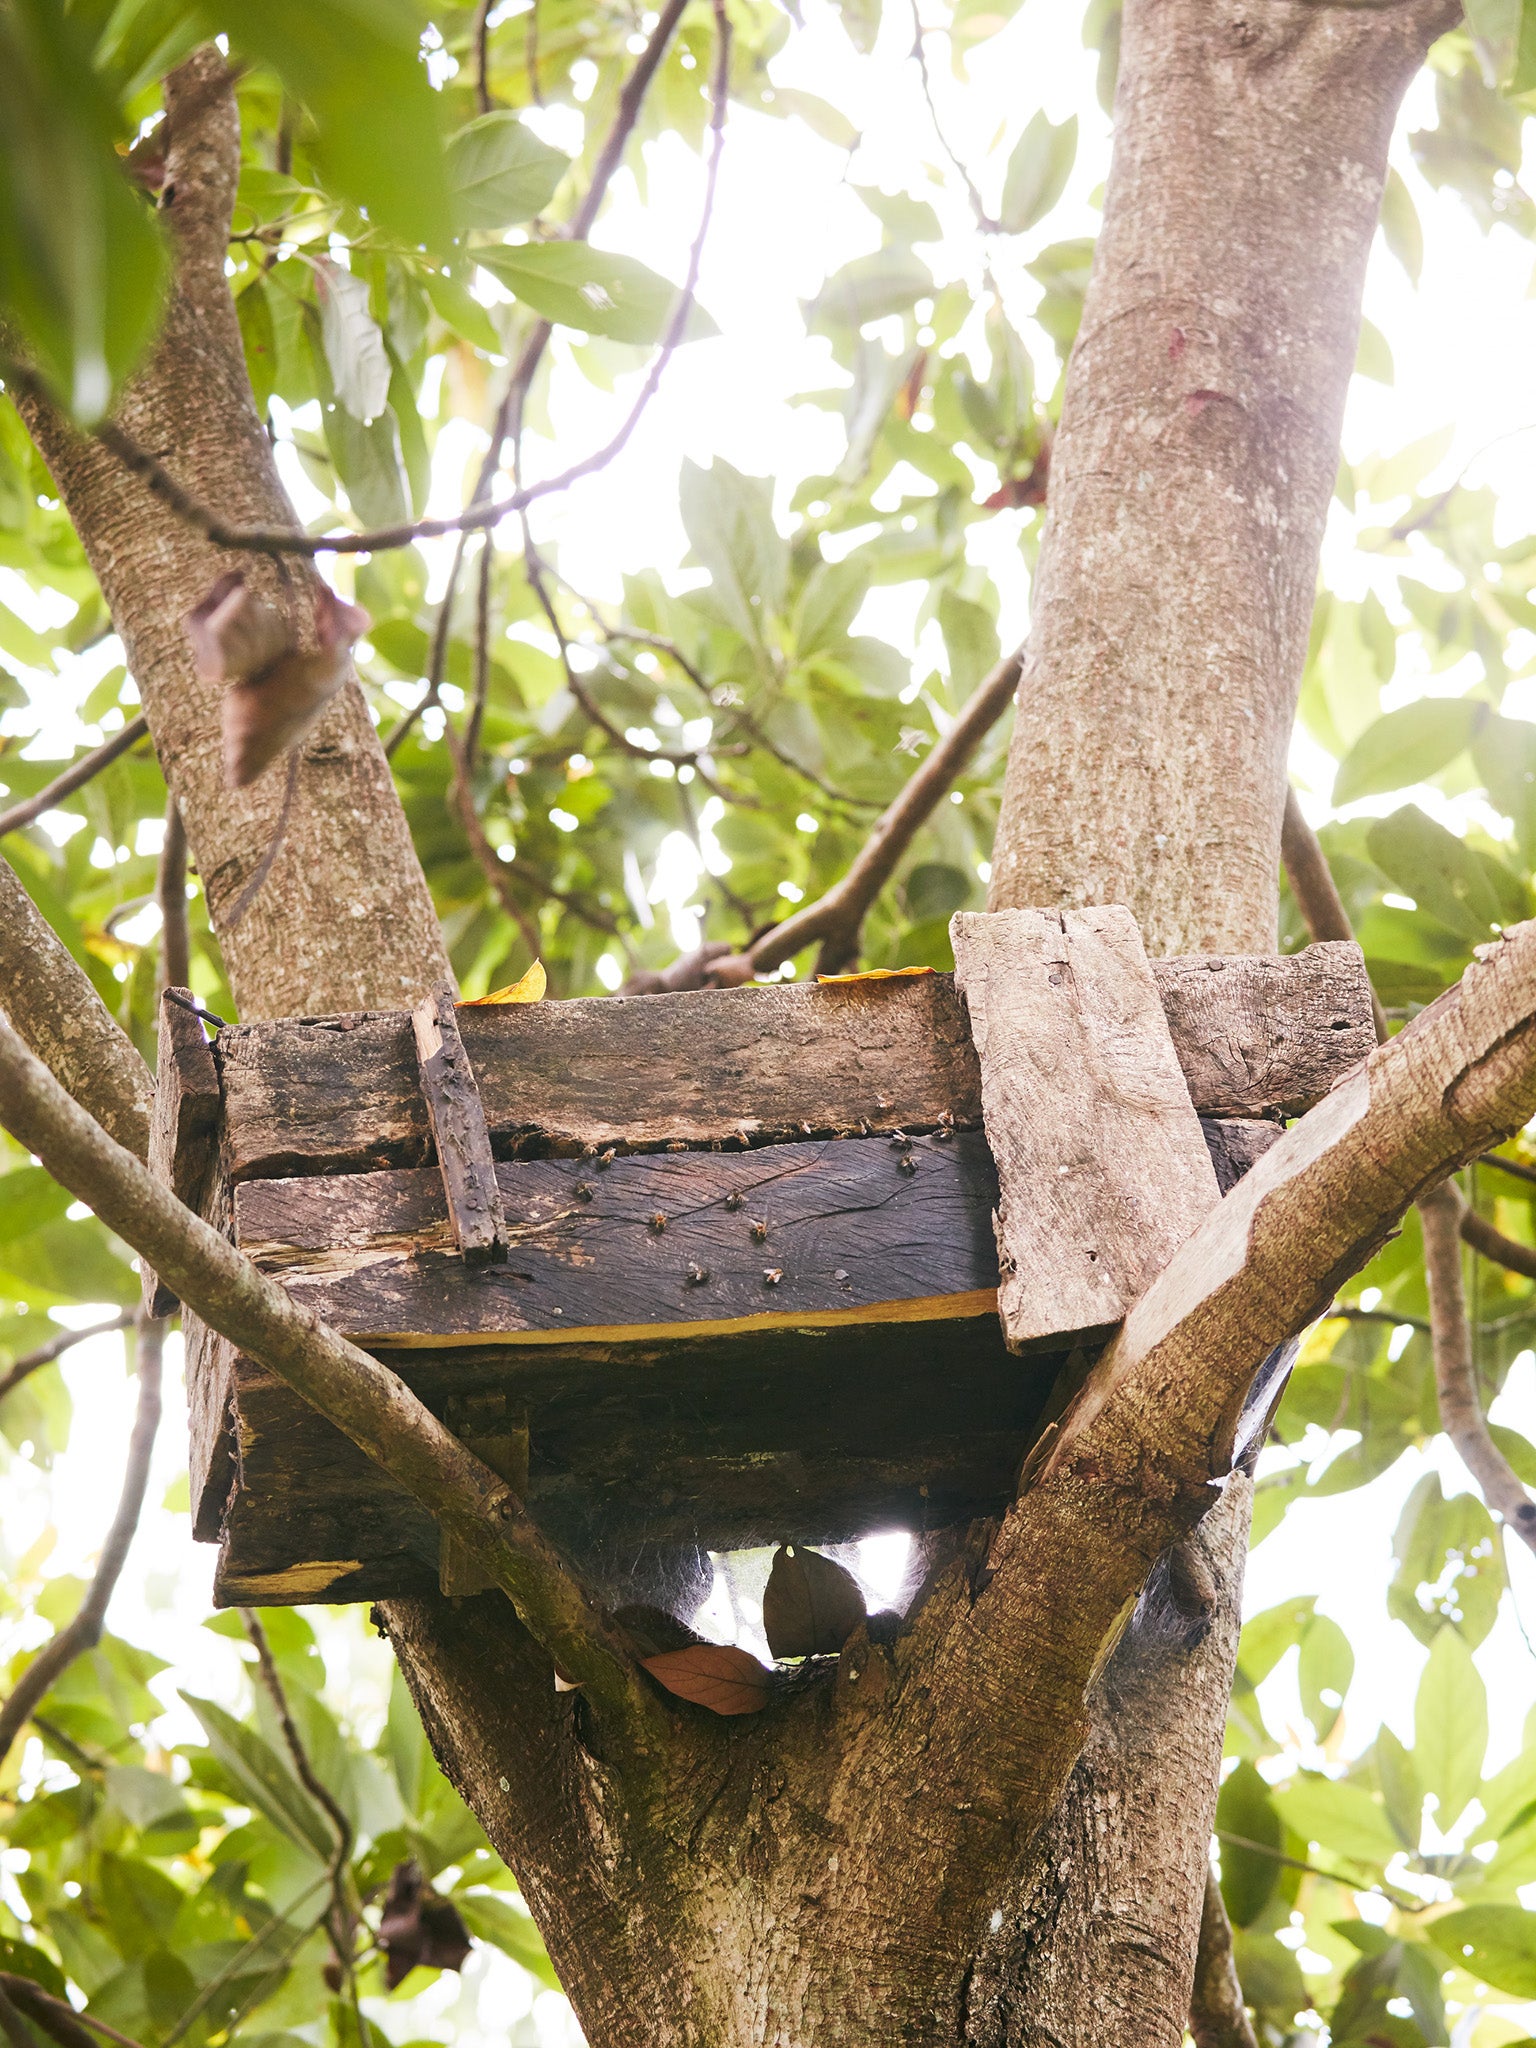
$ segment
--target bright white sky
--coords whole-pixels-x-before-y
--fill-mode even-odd
[[[966,205],[928,182],[939,157],[909,57],[910,14],[895,0],[873,59],[856,58],[825,0],[805,0],[806,24],[775,64],[777,82],[819,92],[850,112],[865,134],[854,164],[799,126],[734,110],[701,296],[723,332],[680,353],[630,449],[609,469],[537,515],[540,535],[559,542],[562,566],[580,588],[612,599],[626,568],[679,567],[686,547],[675,507],[679,459],[724,456],[746,472],[792,478],[836,460],[840,429],[826,413],[791,404],[794,394],[844,382],[823,342],[806,342],[796,308],[838,264],[877,245],[877,225],[847,183],[923,192],[937,204],[950,241],[925,253],[948,276],[976,277],[980,254]],[[1536,417],[1529,367],[1536,357],[1531,248],[1503,228],[1484,240],[1457,202],[1426,190],[1401,144],[1395,154],[1421,208],[1428,254],[1417,294],[1378,245],[1366,310],[1389,339],[1397,366],[1393,387],[1354,380],[1345,439],[1349,457],[1392,451],[1449,422],[1456,438],[1438,479],[1447,480],[1476,449]],[[1383,1716],[1411,1740],[1411,1702],[1424,1651],[1384,1613],[1391,1535],[1401,1503],[1428,1461],[1453,1491],[1468,1483],[1449,1451],[1428,1460],[1413,1454],[1368,1489],[1296,1508],[1250,1563],[1248,1611],[1306,1592],[1342,1623],[1359,1657],[1346,1715],[1346,1751],[1364,1747]],[[1093,95],[1094,59],[1077,43],[1078,12],[1032,2],[958,82],[949,73],[941,37],[930,42],[930,64],[944,120],[993,198],[1010,143],[1038,104],[1056,121],[1077,111],[1083,136],[1068,199],[1041,231],[993,254],[1016,318],[1023,322],[1036,292],[1022,265],[1043,243],[1092,229],[1091,197],[1107,169],[1108,129]],[[13,1459],[0,1500],[0,1537],[11,1568],[37,1543],[53,1542],[43,1570],[88,1572],[114,1501],[133,1399],[111,1339],[81,1348],[66,1367],[77,1410],[71,1448],[49,1476]],[[190,1545],[184,1516],[148,1513],[110,1621],[113,1628],[165,1656],[185,1685],[236,1701],[242,1686],[234,1647],[204,1631],[214,1553]],[[431,2000],[379,2012],[394,2038],[450,2034],[466,2048],[510,2039],[549,2047],[577,2039],[562,1999],[542,1996],[512,1963],[479,1961],[462,1984],[446,1977]],[[680,277],[698,213],[699,162],[670,140],[650,151],[648,207],[624,177],[599,239]],[[1509,1604],[1477,1660],[1489,1683],[1494,1763],[1509,1755],[1536,1692],[1536,1664]],[[612,400],[592,391],[559,343],[552,405],[561,465],[603,440],[629,404],[630,377]],[[72,709],[113,656],[100,650],[56,675],[36,676],[33,712],[7,715],[11,729],[36,731],[38,753],[61,754],[76,742]],[[319,1611],[335,1684],[364,1725],[381,1711],[388,1666],[382,1645]],[[1024,632],[1028,598],[1015,546],[1021,515],[1003,514],[975,530],[971,546],[1002,588],[1004,644]],[[1480,456],[1472,476],[1501,490],[1511,534],[1536,519],[1535,437],[1517,437]],[[908,645],[918,591],[875,592],[862,625]],[[1330,536],[1325,572],[1342,595],[1359,595],[1366,575],[1341,519]],[[1526,1357],[1495,1415],[1536,1436],[1536,1368]],[[472,438],[455,433],[440,451],[435,509],[455,509]],[[185,1472],[185,1432],[173,1397],[159,1446],[157,1498]],[[1276,1730],[1302,1728],[1290,1657],[1263,1691]],[[1315,817],[1325,816],[1332,764],[1301,743],[1294,762]],[[1515,1599],[1536,1636],[1536,1564],[1515,1544]],[[872,1580],[901,1569],[899,1543],[867,1555]],[[681,910],[696,880],[684,862],[670,876],[666,896]],[[1432,95],[1420,80],[1405,126],[1432,122]],[[42,624],[41,612],[7,576],[4,597]],[[1451,824],[1458,812],[1434,791],[1414,794]],[[1031,336],[1048,386],[1053,353],[1038,329]],[[557,110],[542,121],[550,141],[570,143]],[[168,1736],[192,1733],[188,1717],[170,1714]],[[1520,684],[1509,708],[1536,711]]]

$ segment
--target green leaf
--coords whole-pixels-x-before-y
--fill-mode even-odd
[[[1377,1776],[1388,1817],[1403,1847],[1410,1853],[1417,1853],[1421,1839],[1424,1790],[1414,1758],[1391,1729],[1384,1725],[1378,1733],[1374,1747]]]
[[[1429,1921],[1425,1929],[1428,1937],[1453,1964],[1493,1987],[1522,1999],[1536,1998],[1536,1915],[1512,1904],[1468,1907]]]
[[[363,279],[326,258],[316,264],[316,288],[324,350],[336,398],[356,420],[366,425],[384,413],[391,372],[382,335],[369,310],[369,289]]]
[[[1512,821],[1521,854],[1527,865],[1536,864],[1536,722],[1490,714],[1472,745],[1473,762],[1495,807]]]
[[[842,645],[868,592],[870,581],[869,564],[854,557],[838,563],[819,562],[807,578],[797,609],[795,625],[795,650],[801,660]]]
[[[1453,1627],[1443,1627],[1435,1637],[1420,1683],[1415,1705],[1414,1763],[1426,1791],[1437,1799],[1437,1826],[1447,1834],[1479,1789],[1488,1736],[1486,1691],[1464,1636]]]
[[[681,469],[679,493],[682,522],[695,555],[711,575],[713,594],[732,624],[749,642],[760,642],[766,620],[782,609],[789,575],[789,549],[772,520],[772,482],[743,475],[720,457],[707,470],[685,459]]]
[[[1053,125],[1042,111],[1034,113],[1010,156],[1005,178],[1000,215],[1001,225],[1008,233],[1021,233],[1038,224],[1059,200],[1071,172],[1077,150],[1078,124],[1075,114],[1059,125]]]
[[[1472,743],[1492,714],[1489,705],[1477,699],[1424,698],[1380,717],[1360,734],[1341,763],[1335,779],[1331,802],[1339,808],[1363,796],[1385,793],[1429,780]]]
[[[916,199],[905,193],[890,195],[872,187],[855,186],[857,195],[881,223],[891,241],[902,245],[920,241],[933,242],[943,240],[943,231],[934,209],[927,201]]]
[[[560,1986],[542,1939],[531,1917],[502,1895],[481,1889],[453,1893],[453,1902],[471,1933],[501,1950],[551,1988]]]
[[[421,280],[434,310],[447,326],[473,347],[490,354],[501,354],[503,345],[488,311],[460,281],[444,272],[428,269],[421,274]]]
[[[841,23],[855,49],[865,56],[873,51],[877,39],[881,16],[881,0],[833,0]]]
[[[451,206],[439,119],[442,99],[432,90],[420,51],[418,14],[408,0],[206,0],[205,15],[230,37],[233,46],[269,63],[315,119],[314,154],[329,185],[365,208],[376,222],[412,243],[445,244],[451,232]]]
[[[182,1691],[181,1696],[200,1722],[215,1758],[233,1782],[242,1801],[264,1815],[297,1846],[326,1861],[335,1849],[335,1835],[330,1823],[268,1743],[255,1731],[246,1727],[216,1703]]]
[[[248,373],[258,414],[265,420],[277,382],[277,345],[271,303],[264,280],[258,277],[241,292],[235,303]]]
[[[946,589],[939,598],[938,617],[949,663],[951,700],[957,708],[996,664],[1000,653],[1000,641],[992,615],[984,608]]]
[[[1298,1678],[1303,1711],[1312,1724],[1317,1742],[1324,1743],[1336,1722],[1354,1673],[1354,1654],[1347,1638],[1337,1623],[1327,1616],[1314,1615],[1301,1633]]]
[[[510,111],[495,111],[473,120],[451,138],[447,148],[447,169],[455,223],[461,231],[503,229],[532,219],[549,203],[569,166],[569,158],[540,139]]]
[[[679,288],[635,259],[593,249],[587,243],[562,241],[473,250],[474,260],[492,273],[518,298],[552,322],[631,344],[650,345],[663,339],[678,303]],[[688,321],[687,339],[703,339],[718,331],[709,316],[695,304]]]
[[[1395,168],[1389,166],[1381,211],[1381,230],[1388,249],[1402,266],[1413,284],[1419,284],[1423,260],[1423,232],[1413,199],[1404,180]]]
[[[1389,386],[1394,382],[1395,370],[1391,349],[1384,335],[1369,319],[1362,318],[1357,354],[1354,369],[1355,373]]]
[[[135,190],[114,147],[124,128],[119,111],[95,70],[81,20],[54,0],[18,0],[0,13],[0,309],[16,328],[32,358],[78,420],[91,424],[108,410],[114,390],[149,343],[158,320],[165,263],[162,241],[148,205]]]
[[[1304,1772],[1274,1796],[1274,1803],[1284,1823],[1303,1838],[1354,1862],[1373,1867],[1384,1866],[1399,1850],[1399,1843],[1383,1809],[1362,1786]]]
[[[936,287],[930,270],[909,249],[889,248],[855,259],[830,276],[804,309],[809,331],[834,338],[893,314],[909,312],[918,300],[933,296]]]
[[[1239,1647],[1239,1665],[1250,1684],[1257,1685],[1267,1677],[1288,1649],[1300,1641],[1301,1634],[1313,1614],[1316,1596],[1300,1596],[1260,1612],[1243,1625]]]
[[[1256,1921],[1270,1900],[1283,1868],[1277,1857],[1282,1845],[1282,1826],[1272,1801],[1268,1785],[1252,1763],[1244,1760],[1224,1779],[1218,1794],[1215,1825],[1220,1839],[1221,1889],[1231,1919],[1235,1927],[1245,1927]],[[1274,1856],[1223,1838],[1232,1834],[1275,1850]]]
[[[1464,937],[1480,943],[1494,937],[1494,926],[1502,921],[1502,907],[1485,866],[1473,850],[1414,805],[1406,805],[1369,829],[1365,843],[1371,858],[1400,890],[1414,900],[1419,910]]]
[[[1448,1621],[1475,1647],[1492,1629],[1505,1581],[1497,1531],[1485,1506],[1471,1492],[1444,1498],[1437,1474],[1421,1477],[1404,1505],[1394,1537],[1395,1573],[1388,1590],[1388,1611],[1427,1645],[1432,1645]]]

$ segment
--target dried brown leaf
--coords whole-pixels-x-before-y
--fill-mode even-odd
[[[660,1655],[703,1644],[705,1639],[665,1609],[648,1604],[632,1604],[615,1609],[613,1619],[630,1637],[642,1655]]]
[[[243,573],[229,570],[216,581],[199,604],[185,617],[198,675],[208,682],[237,683],[259,676],[293,646],[293,636],[285,619],[274,607],[248,590]]]
[[[856,1580],[844,1567],[811,1548],[785,1545],[776,1552],[763,1600],[764,1633],[775,1658],[837,1653],[866,1616],[865,1598]]]
[[[773,1675],[746,1652],[734,1646],[703,1643],[643,1658],[642,1665],[668,1692],[724,1716],[758,1712],[767,1704]]]
[[[231,681],[222,704],[222,727],[226,782],[232,789],[249,785],[278,757],[291,751],[314,724],[350,674],[350,648],[369,623],[366,612],[340,599],[323,584],[316,600],[315,623],[318,646],[311,652],[290,644],[264,668]],[[219,630],[216,610],[207,627],[210,634]]]
[[[415,1861],[404,1861],[394,1866],[379,1928],[379,1943],[385,1954],[386,1987],[392,1992],[417,1965],[435,1969],[461,1970],[472,1949],[468,1932],[453,1901],[433,1891]]]

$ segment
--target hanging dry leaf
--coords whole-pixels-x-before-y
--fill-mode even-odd
[[[470,1936],[454,1904],[428,1886],[418,1865],[412,1860],[394,1866],[379,1926],[379,1944],[385,1952],[386,1987],[392,1992],[418,1964],[428,1968],[460,1970],[471,1951]]]
[[[322,585],[316,599],[315,623],[318,646],[307,652],[291,645],[264,669],[231,682],[224,695],[222,722],[226,782],[232,789],[249,785],[277,758],[290,751],[313,725],[349,676],[351,644],[368,628],[369,616]]]
[[[668,1692],[726,1717],[759,1711],[767,1704],[773,1675],[746,1652],[734,1646],[703,1643],[642,1658],[642,1665]]]
[[[541,961],[536,960],[517,982],[479,998],[459,1003],[456,1008],[514,1005],[537,1003],[544,998],[547,988],[547,975]]]
[[[909,966],[896,969],[875,969],[849,973],[817,976],[817,983],[823,985],[833,985],[930,976],[936,971],[930,966]]]
[[[292,640],[288,625],[277,609],[250,591],[241,571],[230,571],[219,578],[185,620],[198,674],[205,681],[220,683],[242,682],[261,674],[291,648]]]
[[[844,1567],[815,1550],[785,1545],[777,1550],[764,1594],[762,1623],[769,1646],[776,1659],[836,1653],[866,1617],[866,1602],[857,1581]]]

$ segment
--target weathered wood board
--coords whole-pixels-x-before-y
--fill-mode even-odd
[[[635,1556],[698,1544],[721,1550],[789,1539],[839,1541],[882,1528],[934,1529],[1002,1510],[1053,1386],[1058,1360],[1048,1354],[1022,1361],[1006,1353],[995,1313],[953,1322],[684,1338],[652,1343],[394,1351],[384,1355],[452,1427],[464,1401],[499,1401],[529,1428],[528,1501],[541,1528],[623,1597],[645,1597],[632,1578]],[[432,1591],[439,1582],[438,1531],[431,1517],[271,1374],[216,1340],[204,1363],[233,1426],[224,1460],[210,1462],[210,1497],[193,1501],[198,1531],[223,1537],[215,1594],[222,1603],[365,1600]]]
[[[980,1126],[980,1073],[952,976],[908,980],[821,986],[813,984],[460,1010],[458,1019],[498,1158],[599,1149],[753,1144],[799,1137]],[[409,1016],[389,1013],[233,1027],[220,1033],[217,1052],[224,1094],[224,1169],[234,1181],[426,1164],[433,1156]],[[1296,1114],[1326,1093],[1374,1044],[1368,985],[1358,947],[1328,943],[1291,956],[1160,959],[1150,963],[1196,1110],[1227,1115]]]
[[[1020,910],[956,915],[951,924],[957,975],[980,1065],[984,1127],[1000,1187],[995,1225],[1000,1267],[999,1309],[1009,1348],[1020,1352],[1076,1332],[1076,1341],[1100,1341],[1221,1196],[1134,918],[1118,905],[1059,912]]]
[[[458,1028],[453,990],[445,986],[412,1010],[412,1028],[416,1046],[421,1093],[427,1109],[453,1243],[466,1268],[504,1262],[508,1253],[505,1221],[495,1177],[492,1149],[476,1083]]]
[[[822,1140],[736,1153],[644,1153],[597,1163],[555,1158],[496,1167],[509,1247],[507,1264],[469,1271],[455,1254],[441,1179],[433,1168],[243,1183],[234,1194],[236,1242],[299,1300],[344,1333],[374,1347],[492,1340],[527,1343],[653,1339],[676,1335],[966,1318],[993,1307],[998,1275],[990,1221],[997,1186],[990,1153],[978,1133],[913,1138]]]
[[[151,1122],[148,1163],[151,1171],[193,1209],[199,1208],[217,1161],[216,1137],[221,1109],[220,1081],[213,1054],[200,1019],[173,999],[188,993],[180,990],[168,993],[161,1006],[157,1080]],[[142,1297],[146,1313],[161,1318],[174,1312],[178,1298],[145,1263],[142,1272]]]

